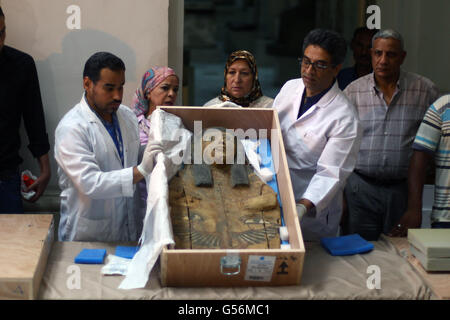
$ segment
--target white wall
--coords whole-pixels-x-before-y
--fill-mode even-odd
[[[392,28],[400,32],[404,38],[407,56],[403,66],[404,69],[410,71],[420,74],[429,78],[436,83],[442,93],[446,93],[450,92],[450,61],[449,57],[450,53],[450,25],[448,21],[448,15],[450,11],[450,1],[446,0],[378,0],[377,3],[380,7],[381,11],[381,29]]]
[[[61,117],[79,101],[83,92],[82,85],[82,73],[85,62],[89,56],[98,51],[109,51],[122,58],[126,66],[126,81],[124,92],[123,103],[130,106],[132,101],[132,97],[144,72],[152,65],[168,65],[168,16],[169,0],[57,0],[0,0],[5,14],[7,31],[5,43],[32,55],[36,62],[45,112],[47,129],[52,147],[50,154],[52,173],[51,186],[57,186],[56,165],[53,154],[54,132]],[[66,25],[66,21],[71,15],[65,11],[71,5],[78,5],[81,11],[81,30],[69,30]],[[26,159],[22,167],[29,168],[34,172],[39,173],[38,166],[26,147],[28,140],[22,128],[23,137],[21,155]]]

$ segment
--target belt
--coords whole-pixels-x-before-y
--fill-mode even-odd
[[[354,172],[363,179],[372,184],[379,185],[394,185],[402,183],[405,183],[407,180],[407,178],[393,179],[388,179],[380,178],[370,177],[359,172],[355,170]]]

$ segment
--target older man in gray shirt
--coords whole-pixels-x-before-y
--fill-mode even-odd
[[[344,233],[358,233],[367,240],[377,240],[381,233],[389,234],[394,231],[404,231],[408,228],[420,227],[420,221],[409,220],[405,225],[398,223],[406,209],[408,190],[407,185],[408,167],[412,151],[411,146],[419,126],[429,105],[439,97],[439,91],[432,81],[419,75],[401,70],[401,66],[406,56],[401,35],[393,30],[381,30],[373,36],[371,53],[373,72],[351,83],[344,91],[357,108],[363,129],[362,141],[355,170],[349,178],[345,190],[345,195],[348,211],[347,220],[344,227]]]

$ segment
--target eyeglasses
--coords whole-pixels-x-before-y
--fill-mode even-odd
[[[324,70],[330,67],[330,65],[326,63],[321,61],[311,62],[311,60],[307,57],[306,56],[298,58],[298,60],[301,66],[303,65],[306,69],[307,68],[310,66],[311,66],[316,70]]]

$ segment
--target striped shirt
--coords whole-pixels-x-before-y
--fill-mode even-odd
[[[436,173],[434,202],[431,215],[431,222],[450,222],[450,94],[443,96],[433,103],[427,111],[419,129],[413,144],[413,149],[428,152],[435,155]]]
[[[355,170],[364,175],[382,180],[403,179],[407,178],[410,158],[412,154],[411,146],[420,124],[428,107],[438,98],[439,92],[436,86],[429,79],[413,73],[401,71],[396,89],[388,106],[383,98],[383,92],[377,88],[373,73],[367,75],[356,80],[346,87],[344,91],[352,103],[357,107],[363,130],[362,141]]]

